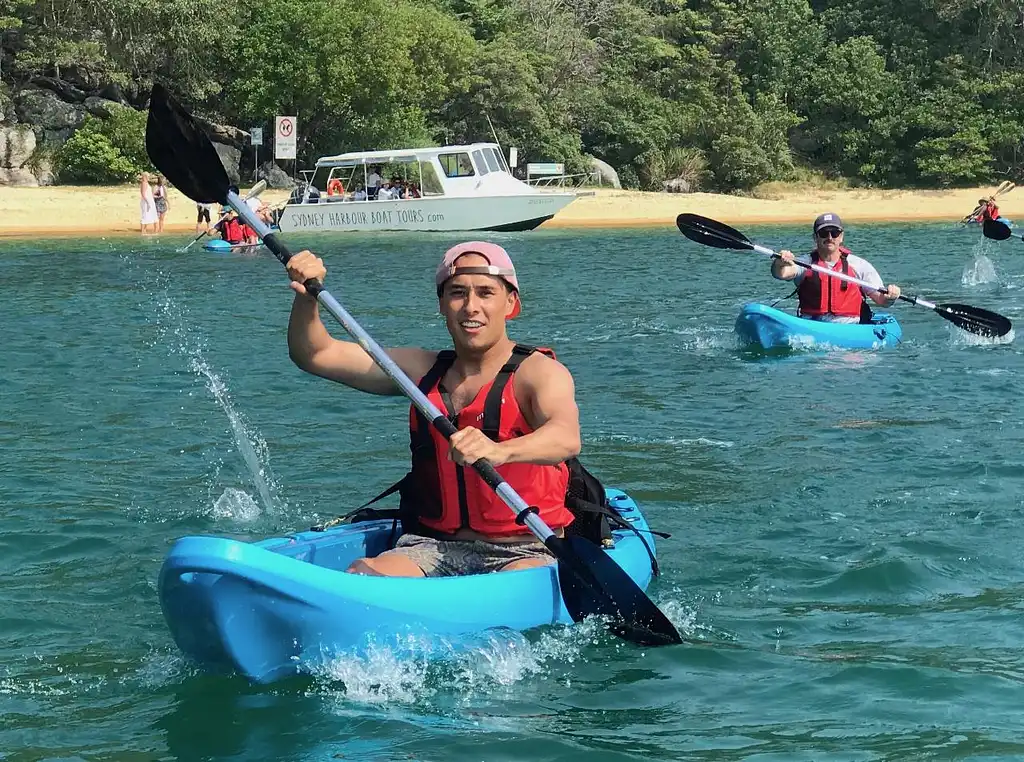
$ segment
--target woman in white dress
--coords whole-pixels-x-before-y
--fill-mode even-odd
[[[142,172],[140,180],[140,229],[143,234],[156,232],[156,227],[158,218],[153,191],[150,185],[148,173]]]

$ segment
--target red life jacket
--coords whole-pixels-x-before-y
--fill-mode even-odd
[[[236,244],[243,243],[245,239],[245,226],[236,218],[225,220],[221,223],[222,238],[232,244]]]
[[[983,212],[983,218],[994,220],[997,220],[1000,216],[1000,212],[998,206],[993,202],[989,201],[986,206]]]
[[[472,467],[461,467],[448,459],[449,442],[412,406],[410,416],[410,445],[412,452],[411,490],[416,504],[412,507],[421,525],[435,532],[451,534],[464,527],[489,536],[527,534],[530,530],[517,522],[515,514],[482,479]],[[483,386],[470,404],[449,419],[460,430],[468,426],[478,427],[494,441],[501,442],[533,432],[521,411],[511,384],[519,364],[537,349],[517,344],[511,356],[492,382]],[[569,480],[567,464],[547,465],[515,463],[498,466],[497,470],[528,505],[536,507],[540,517],[553,531],[567,526],[575,519],[565,504]],[[455,352],[441,351],[434,365],[418,384],[420,389],[442,413],[451,409],[449,394],[440,387],[442,379],[455,360]],[[550,350],[541,349],[546,354],[555,357]]]
[[[813,317],[829,315],[840,317],[861,317],[862,303],[864,302],[860,287],[840,279],[826,276],[810,269],[803,277],[797,289],[799,300],[799,314]],[[816,251],[810,254],[812,264],[856,277],[860,276],[849,267],[848,256],[852,253],[847,248],[840,247],[840,260],[832,267],[823,262]]]

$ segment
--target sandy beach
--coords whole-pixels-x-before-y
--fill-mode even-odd
[[[993,192],[995,187],[938,191],[918,191],[771,187],[760,190],[760,198],[702,193],[671,194],[602,189],[576,200],[543,227],[592,227],[672,226],[677,213],[694,211],[735,225],[757,223],[804,223],[823,211],[835,211],[847,222],[942,221],[954,223],[974,208],[978,199]],[[28,188],[0,187],[0,236],[21,237],[76,235],[117,235],[138,234],[139,207],[137,186],[99,187],[60,187]],[[170,209],[166,218],[165,231],[186,235],[194,230],[196,205],[173,188],[169,195]],[[997,199],[1003,213],[1011,219],[1024,219],[1024,188]],[[272,205],[284,202],[288,194],[282,190],[266,190],[261,197]]]

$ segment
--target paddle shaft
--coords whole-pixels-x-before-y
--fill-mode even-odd
[[[447,440],[458,431],[448,418],[421,392],[417,386],[333,296],[318,281],[307,281],[304,286],[338,321],[403,393]],[[487,460],[479,459],[472,466],[485,482],[492,487],[501,499],[538,539],[547,544],[549,539],[556,536],[550,528],[512,488]],[[282,264],[286,264],[293,254],[236,193],[229,191],[227,201],[260,237]]]
[[[884,287],[877,287],[865,281],[841,272],[837,272],[819,266],[793,259],[792,264],[812,270],[827,276],[850,282],[885,295],[888,290]],[[937,305],[921,298],[916,296],[906,296],[901,294],[898,299],[934,310],[938,309]],[[758,252],[782,260],[781,256],[772,249],[756,244],[751,244],[752,248]]]

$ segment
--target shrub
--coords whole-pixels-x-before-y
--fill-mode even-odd
[[[111,184],[129,181],[141,170],[111,143],[110,139],[98,129],[98,120],[89,117],[84,124],[56,151],[54,158],[54,172],[60,182],[88,184]]]

